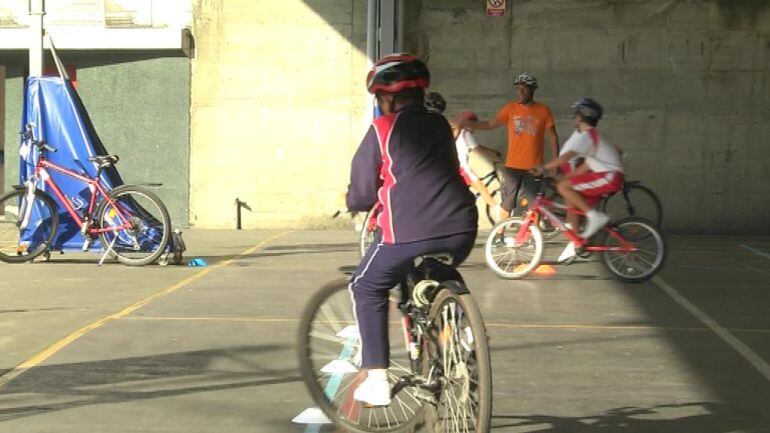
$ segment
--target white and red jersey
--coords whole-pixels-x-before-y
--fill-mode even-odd
[[[591,171],[598,173],[605,172],[623,172],[623,166],[620,152],[618,148],[606,141],[594,127],[586,131],[575,130],[563,146],[559,154],[563,154],[570,151],[574,152],[576,157],[584,157],[587,164]]]
[[[469,165],[469,157],[470,151],[478,147],[478,144],[470,131],[466,129],[462,129],[455,141],[455,145],[462,174],[468,184],[479,179],[472,171]]]

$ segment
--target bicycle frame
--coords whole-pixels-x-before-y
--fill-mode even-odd
[[[614,228],[607,226],[604,229],[614,238],[620,243],[620,246],[612,247],[604,245],[587,245],[588,240],[583,238],[576,234],[573,230],[566,227],[565,223],[552,212],[551,209],[560,209],[570,213],[585,216],[585,213],[573,207],[553,202],[539,195],[536,199],[531,210],[525,216],[524,222],[517,233],[515,240],[517,244],[525,242],[529,232],[529,228],[531,224],[537,224],[541,215],[547,219],[552,225],[562,232],[573,242],[577,248],[582,248],[586,251],[610,251],[629,252],[637,250],[636,246],[622,237]]]
[[[38,179],[43,179],[45,183],[64,207],[81,230],[81,234],[93,236],[112,231],[131,229],[130,221],[110,197],[107,191],[101,183],[98,174],[94,179],[51,162],[44,158],[44,152],[40,152],[40,156],[36,165],[33,177],[28,183],[29,188],[34,189]],[[70,201],[62,192],[49,173],[49,169],[53,171],[75,179],[86,184],[91,194],[89,201],[88,209],[82,219]],[[123,223],[119,226],[104,228],[90,226],[95,208],[97,195],[102,196],[113,208]]]

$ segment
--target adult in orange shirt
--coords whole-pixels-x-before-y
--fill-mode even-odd
[[[558,137],[550,109],[545,105],[532,99],[538,86],[536,78],[526,73],[518,76],[515,80],[516,100],[507,104],[500,109],[496,117],[485,121],[473,121],[458,119],[454,122],[461,128],[480,129],[491,130],[507,124],[508,131],[508,149],[505,164],[504,194],[502,204],[501,219],[507,218],[516,206],[516,199],[520,191],[530,204],[534,201],[537,191],[537,184],[534,176],[529,170],[542,164],[543,160],[545,135],[548,137],[553,157],[558,156]]]

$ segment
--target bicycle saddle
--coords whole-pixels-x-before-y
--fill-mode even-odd
[[[97,156],[89,157],[88,160],[97,164],[101,168],[105,168],[109,167],[113,165],[119,161],[119,157],[116,155],[99,155]]]

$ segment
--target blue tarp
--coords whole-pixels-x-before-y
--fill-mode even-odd
[[[32,124],[35,138],[43,141],[57,149],[57,152],[47,152],[46,156],[50,161],[79,173],[92,177],[96,176],[98,168],[94,163],[87,161],[91,156],[108,154],[98,136],[81,100],[70,82],[59,77],[31,77],[27,79],[22,121],[22,132],[27,124]],[[63,206],[56,200],[58,208],[59,225],[52,249],[80,249],[84,241],[79,228]],[[49,170],[50,175],[64,194],[81,214],[87,210],[91,194],[84,183]],[[21,185],[33,174],[38,155],[34,146],[26,158],[20,157],[20,179]],[[109,189],[124,184],[115,167],[101,171],[101,182]],[[41,178],[36,186],[42,190],[48,192],[45,184]],[[99,248],[98,241],[93,247]]]

